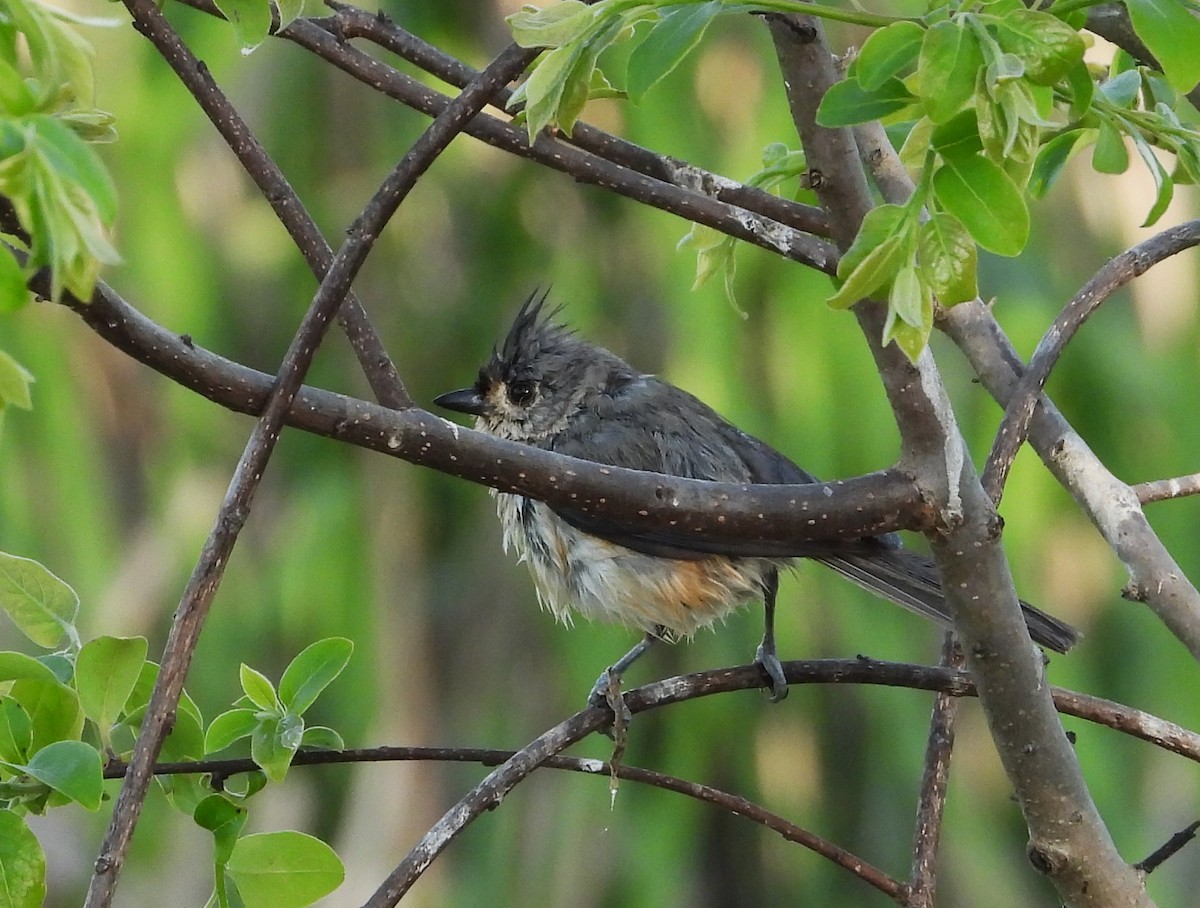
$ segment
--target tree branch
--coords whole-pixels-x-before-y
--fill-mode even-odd
[[[496,90],[523,70],[534,54],[512,44],[440,115],[394,168],[351,227],[345,244],[334,258],[285,355],[266,405],[247,443],[211,531],[176,611],[159,672],[125,780],[98,857],[85,908],[106,908],[111,902],[151,778],[151,770],[173,718],[198,637],[261,478],[305,373],[324,334],[379,233],[419,177]],[[162,18],[153,0],[124,0],[133,15],[143,22]]]
[[[971,464],[929,349],[907,370],[896,347],[877,348],[883,316],[880,306],[860,302],[855,309],[879,368],[905,444],[905,461],[939,510],[939,532],[927,534],[942,577],[948,603],[963,641],[993,738],[1031,833],[1030,857],[1038,869],[1049,876],[1066,900],[1078,905],[1149,905],[1142,880],[1120,857],[1088,791],[1077,760],[1066,739],[1044,683],[1042,668],[1021,618],[1009,568],[999,544],[1000,522]],[[792,110],[810,166],[824,177],[813,185],[830,215],[833,238],[845,249],[871,203],[856,146],[847,130],[823,130],[815,124],[815,114],[824,91],[838,79],[818,22],[790,15],[769,18]]]
[[[151,42],[204,112],[241,165],[260,190],[293,240],[315,277],[320,281],[328,270],[333,258],[332,250],[282,172],[255,137],[242,117],[221,91],[205,65],[190,51],[164,17],[139,14],[139,7],[130,6],[135,28]],[[351,291],[346,296],[338,317],[377,400],[386,407],[402,408],[414,405],[390,357],[355,294]]]
[[[1156,480],[1136,484],[1130,487],[1141,504],[1146,504],[1200,494],[1200,472],[1175,478]]]
[[[696,190],[719,200],[760,214],[804,232],[823,237],[829,237],[829,222],[821,208],[804,204],[725,178],[688,163],[657,153],[581,121],[573,127],[571,135],[556,133],[552,140],[576,146],[610,162],[682,188]],[[452,85],[462,87],[477,71],[416,36],[400,28],[389,17],[333,0],[326,3],[338,13],[330,19],[310,20],[338,36],[365,38]],[[496,101],[506,107],[511,91],[502,90]]]
[[[1038,345],[1024,373],[1009,399],[984,471],[983,484],[991,499],[999,505],[1008,474],[1017,452],[1026,437],[1040,393],[1066,345],[1095,311],[1119,289],[1160,262],[1200,243],[1200,220],[1194,220],[1165,230],[1110,260],[1084,286],[1061,311]]]
[[[1193,655],[1200,661],[1200,595],[1150,526],[1141,509],[1139,495],[1110,473],[1044,393],[1038,396],[1029,427],[1028,440],[1051,473],[1072,496],[1129,571],[1130,581],[1124,595],[1146,603]],[[946,309],[938,308],[936,325],[962,350],[985,388],[1003,406],[1008,403],[1025,366],[989,308],[978,299]],[[884,132],[878,124],[866,124],[855,131],[885,199],[901,205],[914,189]]]
[[[808,485],[747,485],[710,482],[603,466],[471,431],[420,409],[395,411],[332,392],[303,387],[286,416],[289,425],[506,491],[531,496],[565,508],[585,509],[639,528],[652,528],[693,545],[702,539],[725,545],[736,542],[763,556],[802,552],[807,542],[866,535],[926,525],[932,514],[906,476],[895,469],[853,479]],[[271,383],[271,377],[207,351],[189,338],[171,333],[138,312],[102,283],[89,304],[64,299],[89,326],[112,345],[182,385],[233,411],[259,414]]]
[[[939,692],[934,700],[924,761],[913,846],[913,854],[908,903],[909,908],[933,908],[936,889],[936,864],[948,787],[950,758],[953,751],[958,700],[947,692]],[[944,638],[940,663],[943,667],[959,670],[964,662],[953,631],[947,631]]]

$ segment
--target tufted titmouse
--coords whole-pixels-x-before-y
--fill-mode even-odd
[[[757,483],[812,483],[818,480],[762,441],[739,430],[698,399],[665,381],[639,372],[609,351],[586,342],[543,312],[546,296],[533,294],[524,303],[500,349],[495,349],[472,387],[443,394],[434,403],[477,417],[476,428],[493,435],[604,464],[714,481]],[[710,541],[700,548],[577,512],[560,510],[524,496],[495,492],[505,545],[529,565],[541,604],[566,623],[573,609],[587,617],[619,622],[645,631],[644,639],[599,678],[591,700],[601,703],[608,686],[657,639],[689,637],[746,602],[762,596],[766,615],[765,634],[755,658],[769,676],[774,701],[786,696],[787,686],[775,648],[773,622],[779,570],[789,559],[749,557]],[[934,562],[905,550],[895,534],[796,545],[795,556],[814,559],[875,594],[948,627],[952,626]],[[1059,653],[1076,643],[1077,631],[1025,602],[1021,603],[1032,640]]]

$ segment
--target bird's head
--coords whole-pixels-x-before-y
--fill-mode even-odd
[[[483,365],[473,386],[439,395],[433,402],[439,406],[477,416],[477,428],[498,436],[528,443],[537,443],[564,430],[570,420],[601,395],[630,382],[637,375],[626,363],[607,351],[580,339],[572,330],[553,320],[559,309],[543,312],[547,295],[534,293],[524,302],[502,344]]]

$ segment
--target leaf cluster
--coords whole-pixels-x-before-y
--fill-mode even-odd
[[[45,856],[23,817],[71,802],[95,812],[105,799],[104,763],[127,758],[146,714],[160,666],[148,660],[146,639],[103,636],[82,643],[75,625],[80,602],[72,588],[36,561],[0,552],[0,607],[33,644],[52,651],[37,657],[14,651],[0,651],[0,877],[4,882],[4,906],[35,908],[45,900]],[[331,637],[308,646],[286,668],[277,691],[267,677],[243,664],[240,672],[244,697],[206,727],[197,704],[185,692],[160,757],[168,761],[196,760],[225,749],[242,737],[251,737],[251,755],[261,770],[246,775],[237,789],[225,784],[213,792],[214,779],[196,774],[167,776],[158,780],[170,803],[213,834],[215,888],[210,904],[227,908],[231,903],[226,881],[232,877],[243,905],[303,908],[335,889],[344,877],[341,862],[327,844],[293,830],[242,837],[247,814],[246,801],[271,781],[282,781],[298,748],[343,748],[342,738],[329,727],[304,727],[303,714],[345,667],[353,650],[350,640]]]
[[[1128,4],[1133,25],[1162,66],[1161,73],[1120,53],[1106,72],[1086,64],[1083,4],[1069,0],[1033,9],[1018,0],[931,1],[921,17],[888,18],[799,2],[645,2],[606,0],[593,4],[565,0],[544,9],[528,7],[509,18],[516,41],[526,47],[546,47],[510,104],[522,106],[531,139],[547,125],[569,132],[597,88],[636,101],[678,66],[720,14],[793,11],[877,26],[847,66],[846,78],[828,90],[819,108],[818,122],[832,128],[883,120],[904,139],[901,158],[914,174],[916,191],[904,205],[885,205],[868,216],[837,270],[841,284],[828,302],[839,309],[871,296],[888,301],[884,343],[894,341],[914,359],[927,344],[936,305],[950,306],[976,297],[978,249],[1013,257],[1024,249],[1030,233],[1030,203],[1048,190],[1072,155],[1094,144],[1093,165],[1102,172],[1120,172],[1128,166],[1127,140],[1156,179],[1157,193],[1145,223],[1154,224],[1169,204],[1174,184],[1200,179],[1200,139],[1193,112],[1177,94],[1200,80],[1200,20],[1179,0],[1139,0]],[[732,299],[734,241],[697,226],[680,243],[697,249],[697,285],[722,272]],[[619,92],[599,70],[602,52],[620,41],[634,41]],[[773,150],[750,183],[772,187],[780,182]],[[1178,167],[1170,174],[1154,153],[1155,146],[1174,154]],[[803,154],[794,152],[787,165],[803,168]]]
[[[89,143],[111,141],[115,136],[111,115],[95,108],[91,47],[72,26],[116,24],[76,17],[35,0],[0,0],[0,193],[11,202],[25,236],[6,236],[8,244],[25,252],[22,263],[7,252],[0,255],[0,312],[14,310],[27,300],[26,280],[42,267],[51,269],[51,298],[58,299],[64,289],[83,300],[90,298],[100,267],[120,260],[106,235],[116,216],[116,192],[108,171]]]

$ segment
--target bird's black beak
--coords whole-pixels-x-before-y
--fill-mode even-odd
[[[448,392],[440,395],[432,401],[436,405],[451,410],[478,416],[484,415],[485,401],[476,388],[471,387]]]

